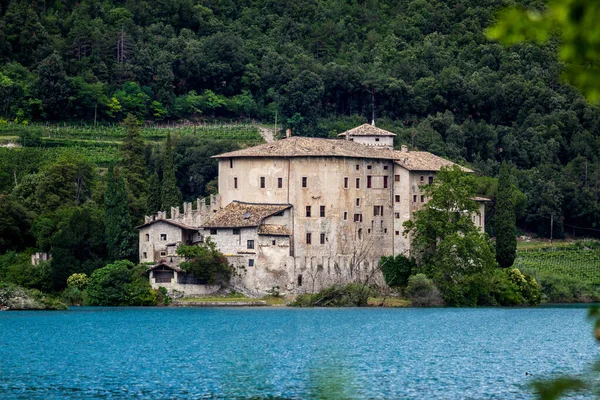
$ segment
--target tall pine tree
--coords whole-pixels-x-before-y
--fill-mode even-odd
[[[140,130],[139,123],[135,116],[129,114],[122,123],[126,130],[126,135],[121,146],[121,175],[124,181],[128,195],[128,200],[130,213],[134,221],[141,222],[146,211],[146,205],[148,192],[146,179],[147,171],[145,159],[145,145],[143,140],[140,135]]]
[[[513,265],[516,253],[516,218],[512,187],[510,177],[509,167],[507,163],[503,161],[500,172],[496,202],[496,221],[495,225],[496,237],[496,260],[501,268],[507,268]]]
[[[128,206],[128,197],[124,181],[122,177],[115,173],[114,166],[110,165],[107,175],[107,185],[105,195],[105,235],[109,259],[114,260],[128,259],[135,262],[137,257],[137,236],[134,231],[132,224]]]
[[[147,212],[151,215],[161,210],[162,201],[161,196],[161,186],[158,174],[159,173],[155,172],[150,177],[148,197],[147,200]]]
[[[170,207],[179,207],[182,202],[182,195],[176,183],[176,178],[174,165],[172,145],[171,141],[170,134],[167,134],[166,145],[164,154],[163,165],[162,190],[162,196],[161,209],[166,211],[170,214]]]

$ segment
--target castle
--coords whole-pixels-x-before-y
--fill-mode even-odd
[[[192,203],[184,203],[183,212],[173,207],[169,219],[164,211],[146,218],[145,224],[139,227],[140,243],[140,262],[152,263],[149,273],[152,286],[184,291],[188,295],[206,294],[217,289],[200,284],[178,267],[180,260],[175,253],[178,245],[199,243],[209,237],[234,267],[239,285],[261,294],[274,287],[291,294],[317,290],[334,283],[353,281],[381,281],[377,266],[380,256],[410,253],[410,239],[403,235],[403,223],[427,202],[419,187],[433,182],[437,171],[454,163],[427,152],[392,149],[394,134],[366,123],[339,135],[341,139],[328,139],[288,136],[281,140],[214,156],[219,162],[218,195],[198,200],[195,210]],[[484,230],[484,200],[479,198],[481,211],[473,217],[474,224]]]

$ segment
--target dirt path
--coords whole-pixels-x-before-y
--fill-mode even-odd
[[[270,143],[275,141],[275,130],[273,129],[262,127],[259,126],[259,132],[264,139],[267,143]]]

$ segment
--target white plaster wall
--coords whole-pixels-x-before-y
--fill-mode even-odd
[[[353,136],[352,139],[354,142],[366,145],[372,147],[393,148],[393,137],[389,136]]]
[[[156,262],[160,257],[160,251],[167,251],[167,244],[182,242],[184,242],[187,238],[182,228],[163,222],[156,222],[154,224],[141,228],[139,234],[139,252],[140,262]],[[167,240],[163,241],[160,237],[162,233],[167,234]],[[149,234],[149,239],[146,238],[146,234]],[[145,252],[147,257],[143,257]]]

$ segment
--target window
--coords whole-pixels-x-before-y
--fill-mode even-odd
[[[349,179],[348,177],[344,177],[344,188],[347,189],[349,185]]]
[[[161,251],[160,254],[161,257],[165,257],[166,256],[166,252],[165,251]]]
[[[233,235],[240,235],[240,229],[238,228],[233,228],[233,232],[232,230]]]
[[[143,259],[146,259],[147,257],[147,253],[145,252],[143,252]]]
[[[383,206],[376,205],[375,207],[374,205],[374,216],[381,216],[383,213]]]
[[[395,212],[395,214],[394,214],[396,219],[399,219],[400,217],[400,213],[399,212]]]
[[[384,176],[383,179],[383,186],[384,188],[388,188],[388,176]]]
[[[367,188],[371,188],[372,186],[372,176],[368,175],[370,176],[367,176]]]
[[[300,273],[297,278],[297,286],[301,287],[302,285],[302,276]]]
[[[357,171],[358,171],[360,167],[359,164],[356,164],[356,167],[355,167]]]
[[[229,167],[232,168],[233,168],[233,160],[231,157],[229,160]]]
[[[421,195],[421,199],[420,197],[421,203],[423,203],[425,198],[424,195]]]
[[[247,249],[254,249],[254,240],[247,240]]]
[[[381,140],[379,138],[375,138],[375,141],[378,142]]]
[[[284,211],[281,211],[277,213],[272,215],[275,217],[284,216]]]
[[[416,204],[417,200],[417,195],[413,195],[413,202],[415,202]]]
[[[265,188],[265,177],[260,177],[260,186],[261,190],[263,188]]]
[[[395,202],[398,203],[400,202],[400,195],[395,195]]]
[[[320,236],[320,244],[325,244],[326,235],[325,233],[321,233]]]
[[[145,241],[148,242],[150,241],[150,236],[151,235],[147,234],[145,236]]]
[[[249,267],[253,267],[254,265],[254,259],[249,259],[248,261],[248,265]]]
[[[424,176],[420,176],[420,182],[424,182]]]
[[[371,165],[367,165],[367,169],[370,170],[372,169],[372,166]]]
[[[213,235],[217,235],[217,229],[210,229],[210,234]]]
[[[311,217],[311,206],[306,206],[306,217]]]
[[[388,166],[387,165],[383,167],[384,170],[388,170]]]
[[[276,240],[272,240],[272,245],[275,246],[276,244]]]
[[[362,214],[359,213],[355,213],[354,216],[354,222],[362,222]]]
[[[347,219],[347,217],[348,213],[346,212],[344,212],[343,215],[343,220],[346,221]]]
[[[162,233],[161,235],[160,233],[160,240],[162,241],[166,241],[167,239],[167,234]]]
[[[282,188],[283,186],[283,178],[279,177],[278,180],[278,188]]]
[[[357,235],[358,233],[358,238],[359,240],[362,239],[362,228],[360,228],[359,230],[358,228]]]
[[[356,178],[356,189],[360,189],[360,178]]]
[[[434,179],[434,177],[430,176],[429,175],[428,182],[430,184],[432,184]]]
[[[356,198],[356,206],[359,207],[360,205],[360,198]]]
[[[237,189],[238,187],[238,178],[236,177],[234,177],[234,189]]]
[[[311,244],[312,238],[312,234],[309,232],[307,232],[306,235],[306,244]]]
[[[369,234],[371,233],[371,229],[369,228],[367,231],[368,235]]]
[[[323,206],[320,206],[320,217],[325,217],[325,206],[321,205]]]
[[[399,231],[395,231],[395,235],[398,236],[399,236],[400,231],[399,233]]]
[[[394,181],[396,182],[400,182],[400,175],[395,175],[394,177]]]
[[[302,177],[302,188],[307,188],[307,177]]]

